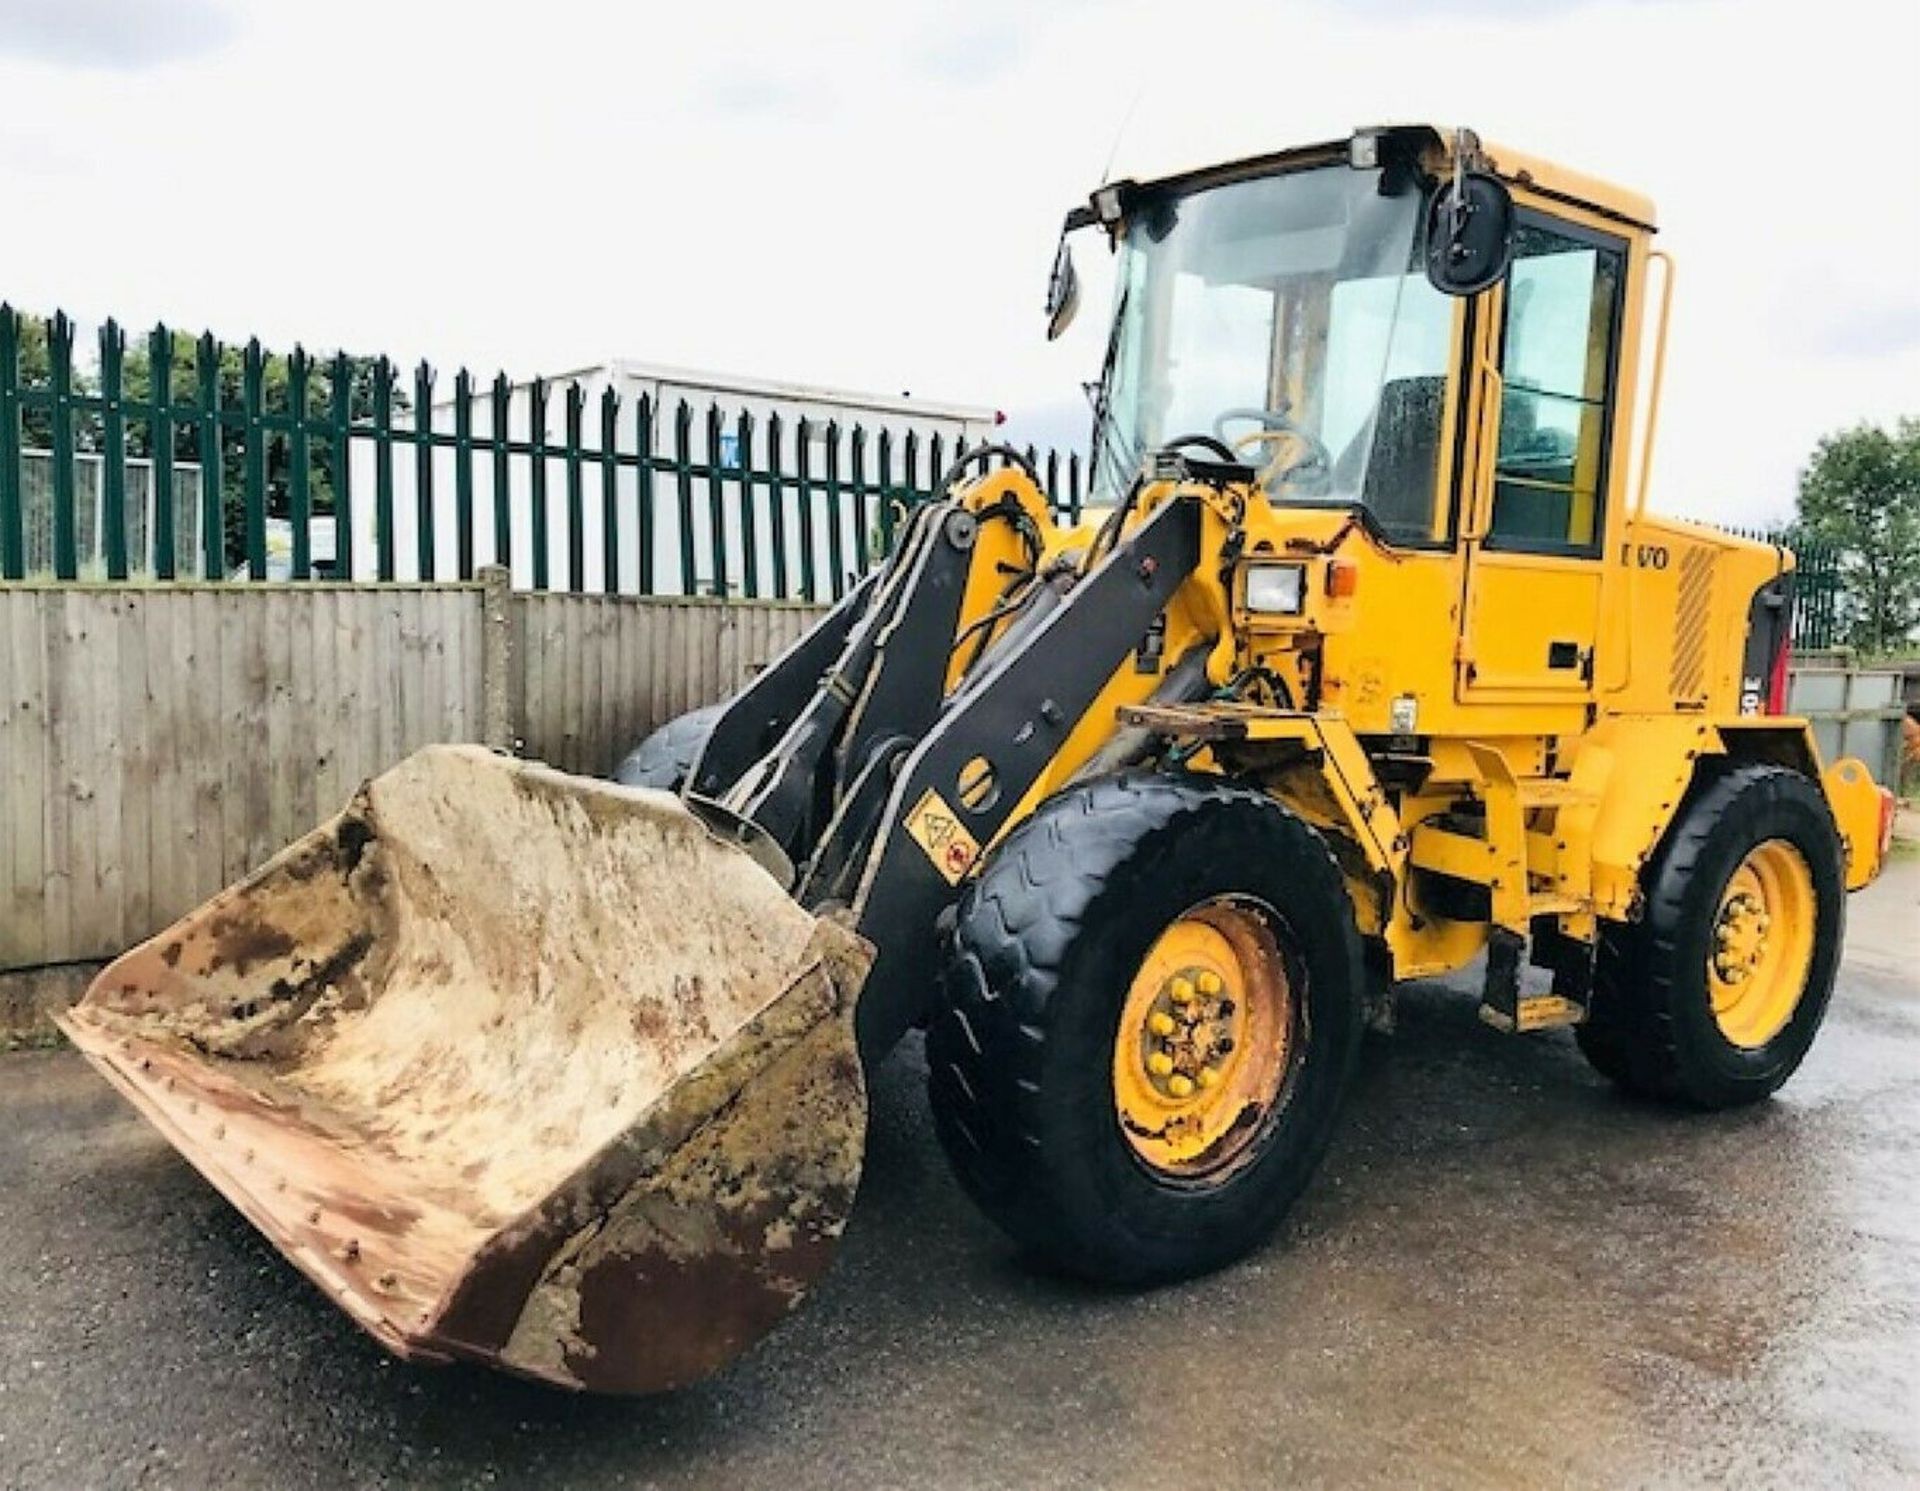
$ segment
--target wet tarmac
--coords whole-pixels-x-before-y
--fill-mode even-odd
[[[810,1307],[718,1381],[662,1400],[581,1400],[471,1369],[413,1369],[391,1362],[341,1317],[70,1052],[0,1056],[0,1487],[731,1487],[1436,1485],[1920,1485],[1920,860],[1907,858],[1853,905],[1848,955],[1827,1027],[1798,1078],[1771,1104],[1731,1115],[1679,1115],[1620,1098],[1586,1068],[1565,1034],[1513,1040],[1479,1026],[1471,998],[1437,984],[1409,991],[1398,1036],[1370,1043],[1357,1096],[1326,1167],[1275,1243],[1239,1266],[1199,1283],[1140,1295],[1093,1290],[1034,1274],[964,1200],[946,1173],[925,1114],[917,1046],[880,1074],[867,1179],[840,1263]]]

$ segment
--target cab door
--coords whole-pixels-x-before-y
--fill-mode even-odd
[[[1464,702],[1560,704],[1582,709],[1594,697],[1594,649],[1599,630],[1607,495],[1614,466],[1618,366],[1628,249],[1625,239],[1525,209],[1518,215],[1512,270],[1502,285],[1489,292],[1476,401],[1480,415],[1463,526],[1467,542],[1456,695]]]

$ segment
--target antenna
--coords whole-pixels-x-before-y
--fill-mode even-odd
[[[1104,186],[1109,182],[1114,163],[1127,130],[1148,86],[1149,79],[1143,79],[1134,91],[1131,99],[1118,125],[1107,157],[1101,172],[1098,185]]]

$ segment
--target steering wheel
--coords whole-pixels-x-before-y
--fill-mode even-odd
[[[1194,433],[1180,436],[1168,441],[1162,448],[1170,451],[1190,447],[1200,448],[1230,464],[1239,464],[1236,451],[1221,439],[1206,434]]]
[[[1229,442],[1236,453],[1244,453],[1263,446],[1273,447],[1273,453],[1260,472],[1258,483],[1264,490],[1307,483],[1322,491],[1331,479],[1332,459],[1327,447],[1316,436],[1289,420],[1289,405],[1274,408],[1236,407],[1222,411],[1213,422],[1216,435],[1224,442]],[[1228,425],[1250,421],[1259,427],[1232,440],[1228,434]]]

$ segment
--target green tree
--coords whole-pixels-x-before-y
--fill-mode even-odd
[[[1844,579],[1843,620],[1850,643],[1868,653],[1884,653],[1910,640],[1920,623],[1920,417],[1905,417],[1889,429],[1867,423],[1822,438],[1801,475],[1798,496],[1798,527],[1835,547],[1840,557]]]
[[[332,418],[332,359],[311,364],[306,386],[305,417],[310,428],[308,474],[311,509],[318,516],[335,511],[335,448],[327,437]],[[224,554],[229,567],[245,559],[244,471],[246,448],[244,431],[224,425],[221,432]],[[290,516],[291,442],[275,433],[267,438],[265,472],[268,516]],[[169,384],[172,404],[197,407],[200,399],[198,344],[189,337],[174,338]],[[371,421],[379,362],[366,356],[349,359],[349,420],[361,425]],[[262,360],[262,407],[269,415],[284,416],[291,412],[290,364],[287,356],[269,352]],[[222,410],[240,411],[244,396],[244,351],[224,344],[218,346],[217,401]],[[133,402],[148,401],[154,382],[148,345],[143,341],[128,349],[124,370],[125,396]],[[192,423],[174,428],[175,460],[201,462],[200,428]],[[152,425],[143,419],[128,426],[128,454],[134,457],[151,455]],[[390,404],[396,420],[411,408],[410,399],[395,377]]]

